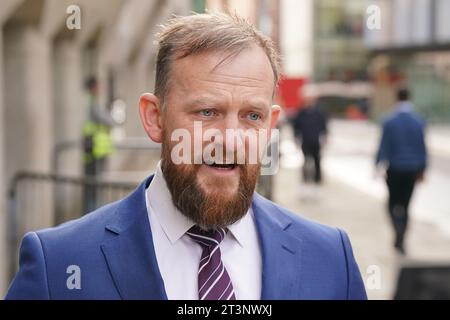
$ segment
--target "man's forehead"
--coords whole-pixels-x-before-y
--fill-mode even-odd
[[[238,52],[216,51],[209,51],[196,54],[175,60],[172,70],[172,77],[181,82],[187,82],[188,85],[193,80],[217,81],[222,83],[239,84],[243,86],[272,86],[274,83],[274,74],[269,59],[261,48],[255,45]]]

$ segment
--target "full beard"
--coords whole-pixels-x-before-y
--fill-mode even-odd
[[[197,164],[188,165],[186,164],[175,165],[171,159],[170,141],[165,140],[162,146],[162,157],[161,168],[163,173],[175,207],[184,215],[192,220],[201,228],[205,230],[220,228],[225,228],[239,220],[246,214],[251,204],[253,195],[260,172],[261,164],[239,164],[239,184],[236,192],[232,195],[225,195],[219,191],[211,191],[206,193],[199,184],[197,178],[197,174],[201,165]]]

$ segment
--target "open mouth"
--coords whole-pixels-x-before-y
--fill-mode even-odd
[[[205,164],[208,166],[216,169],[225,170],[232,170],[238,166],[235,164],[223,164],[213,163],[211,164]]]

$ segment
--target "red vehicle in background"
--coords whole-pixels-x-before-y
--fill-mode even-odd
[[[369,111],[369,100],[373,91],[372,84],[366,81],[353,81],[349,82],[337,81],[329,81],[325,82],[319,82],[314,84],[319,94],[319,98],[318,103],[320,108],[329,114],[330,116],[357,120],[360,119],[367,119]],[[278,102],[284,109],[287,118],[290,118],[297,113],[302,106],[302,89],[309,82],[304,78],[294,78],[284,77],[279,81]]]
[[[306,82],[306,79],[302,78],[294,78],[282,77],[279,83],[278,97],[279,99],[278,103],[283,107],[285,111],[287,116],[294,114],[297,112],[302,103],[300,93],[303,86]]]

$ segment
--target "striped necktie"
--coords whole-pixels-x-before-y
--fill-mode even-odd
[[[236,300],[232,283],[230,278],[221,259],[220,243],[224,238],[227,231],[225,229],[221,228],[215,230],[205,231],[194,225],[187,233],[192,239],[202,247],[202,253],[199,265],[198,278],[198,291],[200,300]]]

